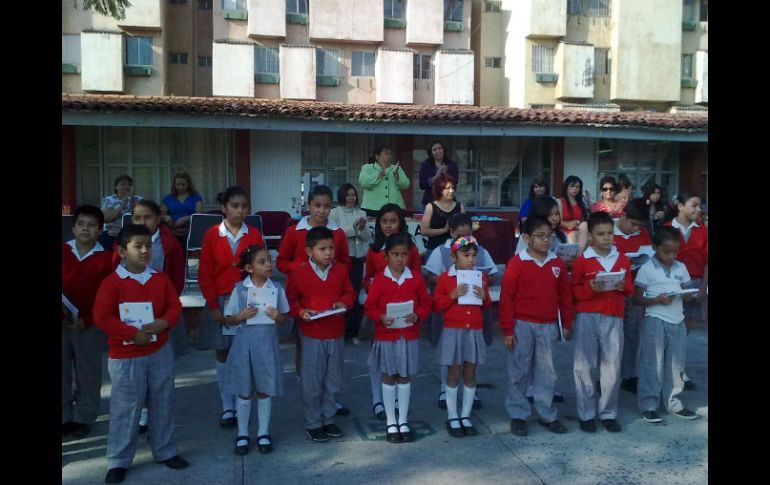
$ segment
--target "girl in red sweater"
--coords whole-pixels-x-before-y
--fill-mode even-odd
[[[458,284],[459,275],[457,271],[473,271],[477,261],[478,244],[474,236],[460,236],[451,243],[451,257],[454,264],[440,276],[435,288],[434,311],[444,313],[443,328],[440,341],[441,357],[440,362],[442,366],[449,366],[447,377],[446,397],[448,414],[447,429],[451,437],[475,436],[477,432],[470,419],[476,390],[475,379],[477,365],[485,363],[486,347],[483,335],[483,309],[487,309],[490,305],[487,276],[481,272],[482,287],[476,285],[471,289],[467,283]],[[462,410],[459,419],[457,413],[457,392],[461,374],[464,382]],[[482,304],[460,304],[459,299],[470,291],[480,300]]]
[[[204,236],[199,266],[199,284],[212,320],[221,326],[221,330],[215,331],[212,340],[212,345],[216,352],[216,367],[223,412],[220,418],[220,427],[231,427],[236,425],[236,397],[225,390],[230,386],[225,385],[225,373],[227,357],[233,340],[234,330],[226,322],[223,311],[235,284],[241,280],[240,270],[238,266],[240,253],[249,246],[256,245],[264,246],[263,236],[258,229],[247,225],[242,221],[249,212],[249,202],[245,192],[241,187],[233,186],[217,196],[225,217],[222,223],[209,229]]]
[[[419,324],[427,319],[431,311],[431,300],[422,276],[417,272],[413,273],[407,265],[410,251],[413,244],[409,236],[401,233],[389,235],[385,242],[385,251],[388,264],[384,271],[376,275],[370,287],[365,306],[366,315],[375,323],[375,340],[368,361],[369,366],[382,374],[382,393],[387,422],[386,440],[392,443],[413,441],[413,435],[408,420],[408,412],[411,388],[410,377],[418,372],[419,344]],[[388,309],[389,303],[412,303],[412,312],[395,319],[394,308]],[[399,414],[397,423],[395,410],[396,392],[399,399]]]

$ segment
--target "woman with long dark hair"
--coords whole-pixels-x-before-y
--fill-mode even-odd
[[[646,201],[649,212],[647,221],[645,225],[650,236],[660,227],[662,226],[666,207],[664,201],[664,195],[663,188],[657,184],[652,184],[644,187],[644,200]]]
[[[573,244],[578,242],[580,230],[587,231],[587,228],[583,229],[584,223],[587,219],[588,211],[582,196],[583,192],[583,182],[578,176],[570,175],[564,181],[562,189],[562,196],[559,200],[559,209],[561,217],[560,228],[567,236],[569,243]]]
[[[457,163],[449,159],[443,144],[434,140],[428,147],[426,151],[428,156],[422,163],[420,167],[419,178],[419,186],[424,192],[421,204],[426,205],[435,200],[433,189],[433,185],[436,179],[443,174],[450,175],[456,184],[459,179],[459,169]]]

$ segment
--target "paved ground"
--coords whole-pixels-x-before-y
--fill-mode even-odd
[[[275,446],[274,454],[262,455],[253,450],[243,458],[233,454],[235,430],[218,428],[219,409],[213,351],[193,350],[178,361],[176,376],[176,440],[181,454],[191,462],[191,467],[178,472],[153,463],[145,437],[140,435],[138,453],[124,483],[204,485],[227,484],[341,484],[378,483],[439,484],[447,483],[474,484],[510,483],[515,484],[702,484],[708,481],[708,390],[707,329],[696,329],[688,338],[688,373],[698,387],[683,394],[687,405],[704,417],[693,422],[662,414],[669,424],[657,428],[642,421],[636,411],[634,395],[621,391],[619,420],[624,432],[612,435],[601,429],[591,436],[578,430],[571,373],[572,342],[560,343],[555,357],[560,388],[567,400],[558,406],[562,421],[570,431],[565,435],[554,435],[530,420],[530,435],[523,439],[509,433],[509,419],[504,410],[506,375],[502,343],[499,336],[488,352],[488,364],[480,368],[478,380],[484,407],[472,414],[480,435],[458,439],[449,437],[445,429],[446,412],[437,408],[435,400],[439,390],[436,350],[425,341],[421,341],[421,374],[414,380],[410,418],[418,438],[414,443],[391,444],[384,441],[384,424],[372,416],[367,363],[370,342],[346,348],[344,400],[353,412],[336,420],[347,436],[325,443],[313,443],[304,437],[298,382],[294,375],[294,346],[283,345],[285,395],[274,400],[271,431]],[[105,453],[110,385],[106,376],[101,414],[90,436],[77,440],[69,439],[62,441],[62,484],[102,484],[106,470]],[[255,415],[251,435],[256,435]]]

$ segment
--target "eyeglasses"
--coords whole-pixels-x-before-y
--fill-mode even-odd
[[[614,193],[615,189],[612,187],[602,187],[601,190],[603,192],[609,191],[613,191]]]
[[[553,239],[553,233],[535,233],[531,235],[531,237],[536,238],[542,241],[545,241]]]

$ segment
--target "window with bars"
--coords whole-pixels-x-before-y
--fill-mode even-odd
[[[286,14],[308,14],[308,9],[307,0],[286,0]]]
[[[708,0],[700,0],[699,19],[702,22],[707,22],[708,20]]]
[[[221,6],[222,10],[229,11],[241,11],[245,12],[247,9],[246,0],[221,0]]]
[[[485,57],[485,67],[488,68],[500,68],[501,66],[501,58],[499,57]]]
[[[484,11],[487,12],[501,12],[501,6],[502,2],[500,1],[485,1],[484,4]]]
[[[212,10],[212,0],[197,0],[197,9],[200,10]]]
[[[458,22],[462,22],[463,18],[463,0],[444,0],[444,21]]]
[[[211,67],[212,65],[212,57],[208,56],[198,56],[198,67]]]
[[[602,76],[606,76],[610,75],[611,62],[610,57],[610,49],[606,48],[594,48],[594,55],[595,56],[594,63],[594,76],[597,77]]]
[[[258,74],[279,74],[279,47],[255,47],[255,72]]]
[[[401,20],[405,19],[404,12],[404,0],[384,0],[384,19],[394,19]]]
[[[683,0],[682,20],[686,22],[695,20],[695,0]]]
[[[610,4],[611,6],[611,0],[568,0],[567,9],[568,15],[575,15],[595,17],[610,17],[611,15]]]
[[[336,49],[316,48],[316,76],[335,77],[340,77],[340,62],[341,58],[340,54],[340,50]]]
[[[642,197],[642,187],[654,183],[661,185],[665,190],[666,194],[674,194],[678,192],[679,145],[677,142],[624,140],[610,139],[596,139],[597,174],[596,183],[603,177],[609,175],[617,179],[619,175],[623,174],[627,176],[633,185],[633,197]],[[592,193],[592,200],[596,201],[601,193],[597,191]]]
[[[125,43],[126,53],[126,66],[153,66],[153,44],[152,37],[126,37]]]
[[[427,80],[431,79],[431,55],[415,54],[413,58],[414,59],[413,68],[413,73],[414,79],[420,79]]]
[[[80,34],[62,34],[62,64],[81,65]]]
[[[694,54],[683,54],[681,64],[681,79],[694,79],[693,72],[693,62]]]
[[[554,62],[555,48],[536,44],[532,45],[532,72],[537,73],[554,73]]]
[[[187,64],[188,62],[188,54],[186,53],[172,53],[169,55],[170,59],[170,63],[173,64]]]
[[[352,76],[369,76],[373,77],[375,74],[375,52],[359,51],[353,51],[352,56]]]

